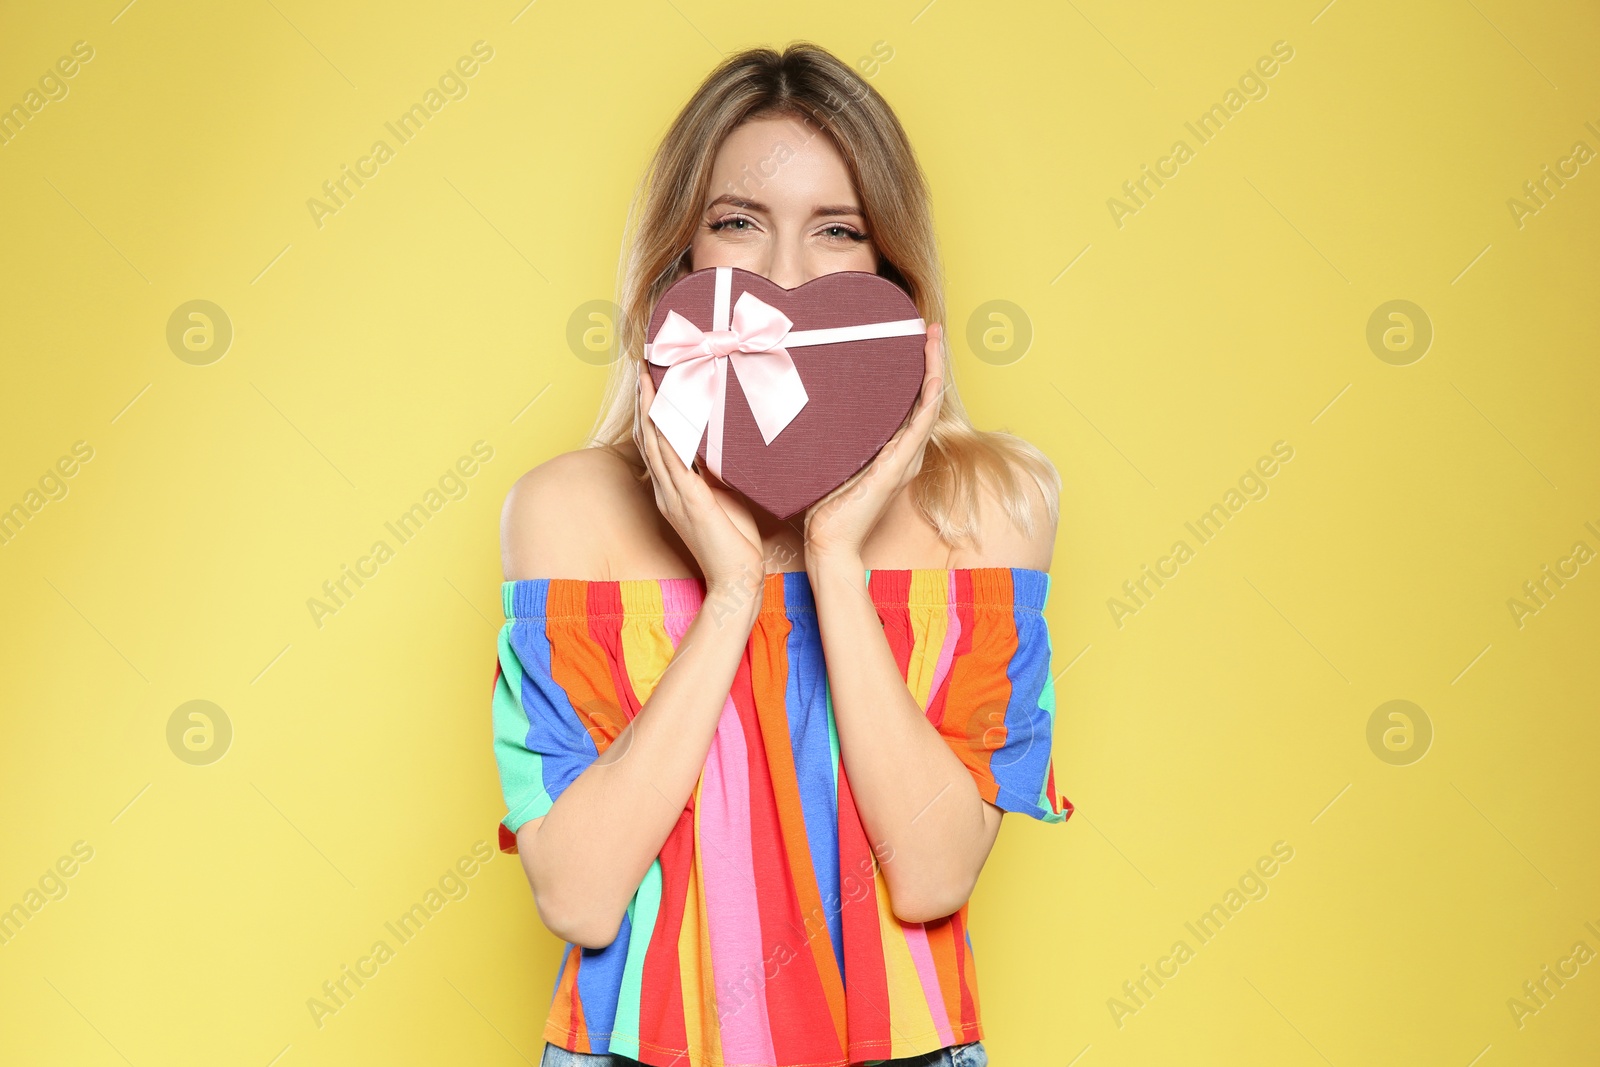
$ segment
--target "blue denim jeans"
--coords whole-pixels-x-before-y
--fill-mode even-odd
[[[971,1042],[912,1057],[875,1061],[886,1067],[987,1067],[988,1058],[981,1042]],[[586,1054],[573,1052],[547,1042],[539,1067],[639,1067],[641,1061],[614,1054]]]

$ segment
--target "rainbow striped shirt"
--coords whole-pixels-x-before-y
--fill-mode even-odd
[[[973,950],[966,923],[967,907],[934,922],[906,923],[894,916],[842,767],[813,596],[806,571],[766,573],[762,605],[692,798],[632,898],[615,941],[600,950],[568,944],[556,981],[544,1038],[571,1051],[619,1054],[662,1067],[830,1067],[920,1054],[982,1038]],[[627,580],[528,579],[505,582],[493,697],[494,748],[507,812],[499,830],[501,850],[515,852],[515,830],[544,813],[647,701],[704,600],[698,578]],[[869,570],[867,585],[892,651],[917,702],[971,773],[983,798],[1006,810],[1059,824],[1074,810],[1055,790],[1051,749],[1055,704],[1045,607],[1051,576],[1037,569],[987,568]]]

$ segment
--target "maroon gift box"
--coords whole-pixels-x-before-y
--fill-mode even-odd
[[[664,293],[653,310],[647,332],[648,352],[659,358],[669,346],[655,343],[670,334],[679,341],[709,334],[712,343],[694,346],[699,360],[715,349],[727,349],[737,333],[715,333],[756,319],[741,312],[759,312],[769,326],[760,336],[785,338],[772,345],[746,343],[746,353],[754,346],[771,374],[783,367],[781,351],[786,352],[805,394],[804,403],[769,443],[764,439],[745,389],[773,388],[766,373],[741,383],[738,359],[722,359],[727,371],[722,405],[720,478],[779,519],[799,514],[865,467],[901,426],[916,400],[924,376],[926,331],[913,302],[899,286],[880,275],[857,271],[828,273],[790,290],[742,268],[711,267],[686,275]],[[688,403],[663,405],[663,383],[670,371],[680,374],[680,389],[691,373],[686,366],[646,363],[657,391],[650,417],[691,407]],[[865,332],[887,332],[891,335],[831,341],[807,332],[878,324]],[[706,452],[715,428],[700,432],[697,452],[702,468],[715,470]],[[714,323],[719,271],[722,275],[724,322]],[[711,395],[710,362],[701,364],[704,397]],[[773,324],[772,308],[791,322],[787,332]],[[679,428],[684,453],[692,433]],[[689,321],[668,324],[669,311]],[[746,292],[759,303],[739,303]],[[680,343],[674,351],[687,351],[691,346]]]

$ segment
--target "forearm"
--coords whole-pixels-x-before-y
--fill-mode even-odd
[[[541,916],[558,934],[594,948],[613,941],[631,898],[683,812],[699,778],[759,608],[759,597],[712,592],[684,635],[670,663],[637,714],[600,756],[563,791],[548,813],[519,846]],[[733,610],[715,610],[718,603],[733,603]]]
[[[808,560],[841,753],[861,820],[884,873],[896,914],[906,921],[924,921],[954,912],[969,896],[994,838],[986,829],[985,804],[972,777],[918,705],[896,663],[870,595],[858,556]]]

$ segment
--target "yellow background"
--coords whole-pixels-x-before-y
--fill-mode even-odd
[[[498,856],[320,1030],[305,1004],[494,828],[502,811],[488,725],[501,575],[497,523],[505,490],[525,469],[581,442],[606,373],[567,346],[572,310],[611,296],[627,197],[664,126],[723,52],[808,37],[867,68],[905,124],[931,179],[947,268],[957,383],[981,427],[1009,427],[1044,448],[1066,480],[1049,612],[1059,684],[1056,781],[1080,810],[1064,828],[1009,818],[972,906],[991,1061],[998,1065],[1591,1063],[1600,1044],[1600,963],[1592,960],[1520,1028],[1506,1002],[1582,942],[1600,953],[1596,693],[1600,566],[1592,561],[1520,628],[1506,603],[1580,541],[1598,551],[1595,308],[1600,162],[1591,162],[1520,228],[1506,202],[1581,141],[1600,151],[1600,18],[1593,5],[1485,0],[1203,4],[731,3],[332,5],[283,0],[211,5],[109,0],[91,5],[6,4],[0,34],[0,103],[18,102],[79,39],[95,54],[0,152],[5,234],[0,272],[0,507],[10,508],[80,439],[94,454],[0,552],[3,640],[0,908],[19,901],[78,840],[94,855],[0,952],[0,1062],[24,1064],[535,1063],[557,958],[515,858]],[[455,99],[319,229],[305,205],[479,39],[495,51]],[[167,747],[168,718],[196,698],[221,706],[235,733],[221,761],[191,767]],[[220,305],[235,330],[224,358],[196,367],[168,348],[168,317],[196,298]],[[1422,359],[1392,366],[1367,346],[1368,317],[1394,298],[1421,306],[1435,333]],[[1368,719],[1389,699],[1413,701],[1434,731],[1423,759],[1394,766],[1367,744]],[[408,545],[384,531],[480,439],[494,454]],[[1280,439],[1295,452],[1208,545],[1185,530]],[[1280,40],[1295,52],[1208,145],[1184,130]],[[1295,853],[1207,945],[1185,931],[1279,840]],[[1034,335],[1026,354],[970,350],[968,320],[991,299],[1020,307]],[[396,555],[320,628],[305,603],[383,537]],[[1195,156],[1120,228],[1106,203],[1182,137]],[[1196,552],[1139,612],[1117,624],[1107,603],[1182,537]],[[1107,1003],[1183,938],[1195,955],[1121,1026]]]

